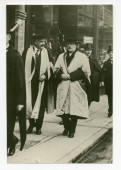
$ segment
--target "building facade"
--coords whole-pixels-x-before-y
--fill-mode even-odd
[[[47,35],[48,39],[51,43],[52,48],[53,52],[53,56],[56,58],[58,54],[58,46],[60,42],[64,40],[64,38],[72,38],[76,39],[82,45],[88,42],[90,42],[93,44],[94,48],[95,57],[98,57],[98,52],[103,49],[107,50],[109,45],[113,43],[113,9],[112,5],[7,5],[7,26],[9,25],[13,26],[19,21],[18,27],[15,30],[12,42],[16,49],[18,49],[21,54],[24,49],[29,47],[31,40],[32,34],[43,33]]]

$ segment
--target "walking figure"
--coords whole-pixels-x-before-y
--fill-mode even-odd
[[[57,80],[59,80],[59,84],[57,88],[57,99],[56,103],[57,115],[61,117],[63,121],[64,127],[63,135],[65,136],[67,135],[71,138],[73,138],[75,133],[76,128],[78,119],[87,118],[89,117],[88,102],[87,94],[86,93],[84,89],[85,78],[89,83],[90,79],[90,69],[89,62],[85,54],[82,53],[76,50],[76,44],[75,40],[66,40],[66,46],[67,52],[60,54],[58,58],[54,67],[54,73]]]

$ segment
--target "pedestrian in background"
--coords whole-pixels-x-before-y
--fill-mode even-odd
[[[62,117],[64,128],[63,134],[64,136],[68,135],[70,137],[68,138],[73,138],[75,133],[76,128],[78,119],[88,118],[89,116],[88,103],[87,95],[84,89],[84,81],[86,78],[89,82],[90,81],[89,76],[90,78],[90,69],[89,62],[85,54],[82,53],[76,50],[76,41],[72,39],[68,40],[66,40],[66,50],[67,52],[60,54],[58,58],[54,67],[54,71],[55,77],[58,81],[57,94],[57,99],[56,103],[57,115],[58,116]]]
[[[105,89],[105,93],[107,94],[108,98],[109,109],[108,110],[108,117],[111,117],[113,113],[113,103],[112,105],[113,97],[113,50],[112,45],[109,45],[109,48],[107,52],[109,54],[109,58],[104,64],[102,68],[102,80],[104,81]]]
[[[8,28],[6,36],[6,53],[7,71],[7,143],[8,155],[10,156],[14,154],[15,153],[16,145],[18,142],[18,138],[13,134],[14,130],[17,113],[18,113],[19,118],[21,119],[20,128],[20,134],[23,135],[24,135],[24,141],[23,141],[23,136],[21,136],[21,144],[23,142],[23,144],[21,145],[24,145],[26,139],[26,135],[24,134],[26,130],[26,125],[25,106],[25,86],[24,71],[24,67],[21,55],[20,56],[19,52],[10,45],[10,41],[12,37],[12,33]],[[21,148],[22,151],[23,146]]]
[[[99,102],[100,99],[99,94],[99,89],[101,78],[101,68],[98,62],[94,57],[92,54],[93,50],[92,48],[92,44],[88,43],[86,45],[85,43],[84,50],[85,48],[85,53],[87,57],[89,60],[90,67],[91,71],[90,82],[91,80],[91,84],[90,95],[89,100],[89,104],[90,106],[91,102],[96,101],[94,102]]]
[[[37,35],[33,35],[33,41],[32,45],[28,49],[23,52],[23,58],[25,65],[26,88],[26,111],[27,117],[29,120],[29,124],[30,124],[27,130],[27,134],[33,133],[32,132],[34,127],[36,127],[36,134],[39,135],[41,134],[41,130],[43,123],[44,115],[46,109],[47,111],[48,112],[53,112],[53,109],[55,108],[51,108],[50,104],[55,104],[52,101],[53,98],[49,98],[50,94],[51,94],[52,90],[49,90],[49,80],[51,76],[52,71],[50,70],[52,62],[51,64],[50,64],[48,52],[46,48],[45,47],[47,39],[45,35],[35,34]]]

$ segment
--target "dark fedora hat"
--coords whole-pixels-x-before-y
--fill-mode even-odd
[[[14,33],[14,32],[10,30],[12,29],[7,29],[6,33],[9,34],[13,35]]]
[[[14,32],[12,31],[11,30],[13,26],[9,23],[11,22],[8,23],[7,21],[6,29],[6,33],[8,33],[12,34]]]
[[[76,44],[76,39],[72,38],[69,38],[65,39],[64,43],[65,45],[68,44]]]
[[[40,39],[47,39],[47,36],[44,34],[32,34],[32,38],[33,40]]]
[[[113,51],[113,49],[112,44],[110,45],[109,46],[107,53],[111,52],[109,51]]]
[[[92,50],[93,48],[92,49],[92,44],[91,43],[87,43],[84,45],[84,49],[87,50]]]
[[[6,33],[8,34],[12,34],[11,30],[7,30]]]

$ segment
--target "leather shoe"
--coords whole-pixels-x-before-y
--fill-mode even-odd
[[[33,129],[32,125],[31,127],[30,125],[26,132],[28,134],[32,133]]]
[[[68,134],[68,130],[66,128],[63,132],[63,136],[69,135]]]
[[[12,143],[10,147],[8,155],[11,156],[15,153],[15,149],[16,145],[18,142],[18,138],[17,138],[13,141],[12,142]]]
[[[108,115],[109,119],[112,115],[112,112],[109,112]]]
[[[69,136],[67,137],[72,138],[74,137],[74,133],[69,133]]]
[[[37,129],[39,130],[36,130],[36,134],[39,135],[41,134],[41,129]]]

